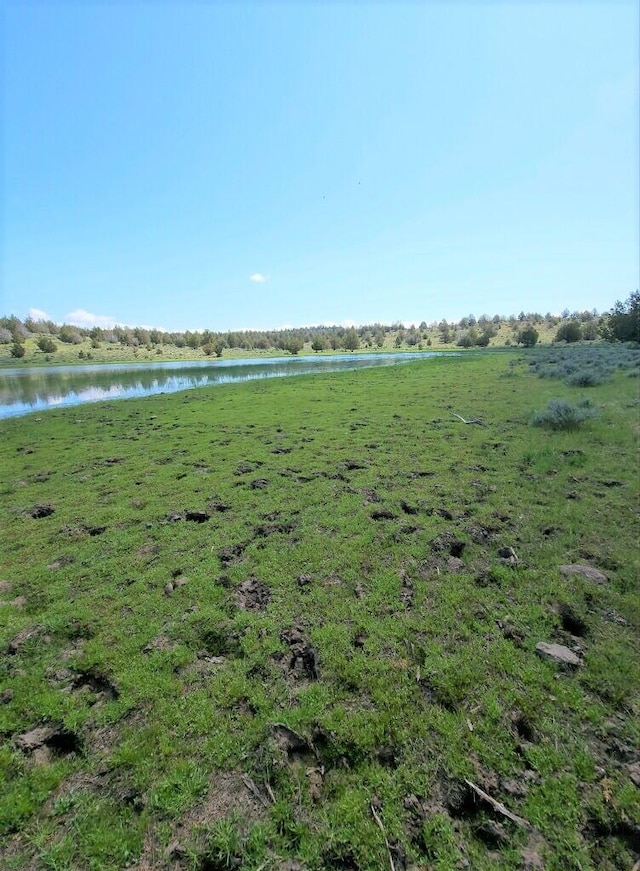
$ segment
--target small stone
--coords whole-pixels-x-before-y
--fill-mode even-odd
[[[455,573],[459,573],[465,569],[465,564],[460,558],[451,556],[447,561],[446,566],[448,572]]]
[[[174,585],[172,582],[168,582],[164,587],[164,593],[166,596],[170,596],[173,594],[174,590]]]
[[[187,585],[188,583],[188,579],[184,577],[177,577],[173,582],[174,589],[175,588],[182,587]]]
[[[577,667],[581,664],[581,660],[575,653],[565,646],[555,643],[538,642],[535,649],[537,654],[542,657],[550,660],[559,664],[571,667]]]
[[[590,566],[578,564],[566,564],[559,567],[562,574],[566,576],[578,575],[599,584],[605,583],[609,580],[605,574]]]

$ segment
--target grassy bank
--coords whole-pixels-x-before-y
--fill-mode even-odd
[[[390,368],[258,382],[51,412],[2,423],[1,723],[0,864],[8,869],[336,869],[631,869],[640,849],[638,607],[638,383],[632,369],[610,366],[602,383],[581,387],[564,381],[566,367],[533,351],[423,361]],[[553,398],[589,412],[574,430],[530,425]],[[535,653],[538,642],[559,643],[576,658],[565,667]],[[596,569],[566,571],[567,563]]]

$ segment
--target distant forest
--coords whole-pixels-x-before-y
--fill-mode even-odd
[[[280,351],[295,354],[307,348],[315,352],[366,349],[400,348],[421,349],[435,345],[464,347],[520,344],[533,347],[538,341],[640,341],[640,293],[636,290],[625,303],[618,302],[610,312],[600,314],[596,311],[564,311],[559,315],[524,312],[506,317],[497,314],[476,316],[470,314],[456,322],[444,320],[407,325],[397,322],[387,325],[376,323],[354,327],[320,325],[280,330],[248,331],[166,331],[142,327],[116,326],[110,329],[95,327],[87,329],[78,326],[28,318],[23,321],[14,315],[0,317],[0,345],[11,345],[11,357],[24,356],[24,342],[35,339],[38,348],[45,353],[54,353],[57,348],[56,341],[69,345],[81,345],[89,342],[94,349],[116,346],[161,351],[163,346],[186,348],[219,358],[227,350],[260,351]]]

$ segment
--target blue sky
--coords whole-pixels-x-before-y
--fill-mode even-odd
[[[417,322],[468,315],[608,308],[639,285],[638,56],[638,2],[423,2],[403,3],[237,2],[42,3],[5,1],[1,11],[3,70],[2,119],[3,132],[1,313],[23,316],[32,308],[59,322],[142,324],[171,329],[263,328],[324,323]]]

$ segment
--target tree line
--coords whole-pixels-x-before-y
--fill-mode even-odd
[[[535,345],[539,339],[538,326],[555,329],[554,340],[567,342],[590,341],[601,338],[607,341],[640,342],[640,291],[635,291],[626,302],[617,302],[609,312],[599,315],[597,311],[564,311],[559,315],[520,312],[517,316],[483,315],[476,318],[472,313],[456,322],[444,320],[406,326],[399,321],[388,325],[377,323],[355,327],[321,325],[280,330],[252,331],[166,331],[141,327],[115,326],[109,329],[98,327],[86,328],[27,317],[24,321],[14,315],[0,317],[0,344],[12,344],[11,355],[17,358],[24,356],[26,339],[34,338],[41,352],[49,354],[57,350],[56,342],[78,346],[89,340],[95,350],[107,344],[133,348],[161,349],[163,345],[201,350],[205,355],[219,357],[227,350],[263,351],[276,350],[297,355],[308,343],[313,351],[354,351],[360,348],[381,348],[390,342],[397,348],[431,346],[434,340],[440,344],[462,347],[487,346],[501,328],[510,327],[511,337],[506,339],[507,344]]]

